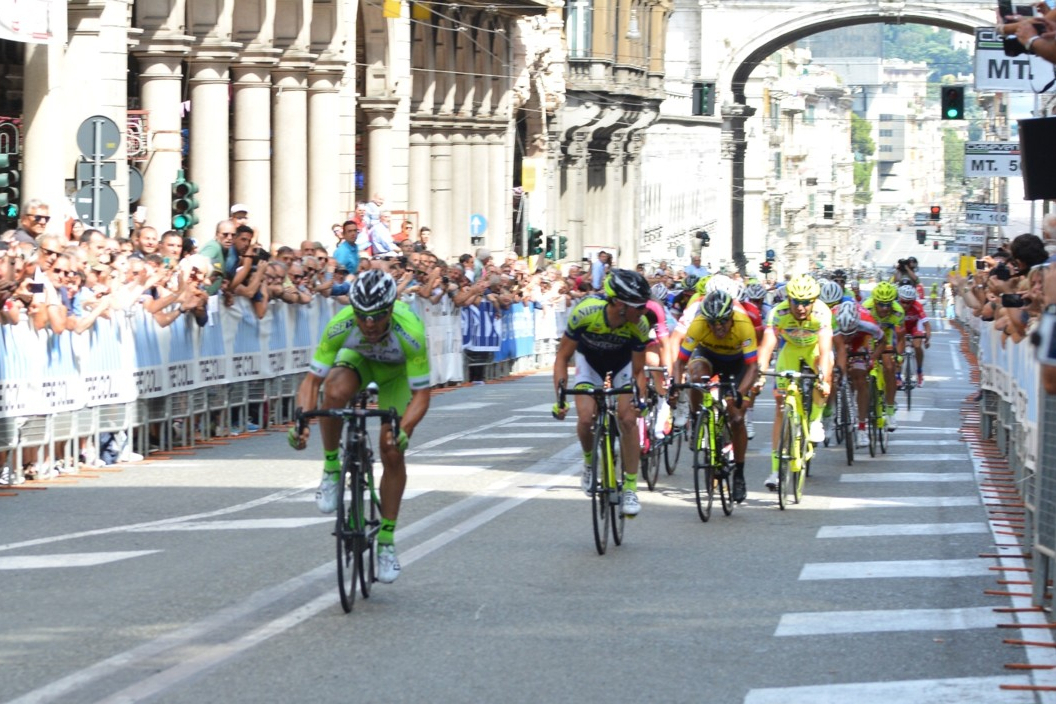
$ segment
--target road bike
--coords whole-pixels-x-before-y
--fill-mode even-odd
[[[809,421],[814,383],[818,377],[812,373],[790,370],[777,372],[762,372],[763,375],[787,379],[788,385],[784,391],[782,424],[779,436],[778,459],[778,506],[784,511],[790,497],[796,504],[800,503],[814,450],[809,438]]]
[[[887,446],[887,435],[884,394],[885,390],[885,381],[882,364],[874,361],[868,374],[869,394],[868,431],[870,456],[875,457],[878,445],[882,454],[886,454]],[[896,354],[894,350],[883,350],[882,355]]]
[[[638,406],[637,386],[633,384],[630,388],[616,388],[594,387],[566,389],[561,385],[558,392],[558,405],[565,408],[567,395],[587,395],[594,399],[596,407],[593,430],[593,453],[590,465],[590,490],[595,546],[600,556],[606,553],[610,533],[616,546],[623,542],[625,518],[622,513],[624,477],[625,472],[619,438],[619,427],[616,406],[616,397],[621,394],[635,394],[635,406]]]
[[[902,374],[902,389],[906,394],[906,409],[911,410],[912,406],[911,404],[912,392],[917,386],[917,371],[915,350],[912,345],[907,345],[904,356]],[[915,334],[906,336],[911,339],[923,339],[927,336],[922,334]]]
[[[658,421],[661,397],[654,384],[652,372],[662,372],[667,377],[666,368],[662,367],[644,366],[647,384],[646,389],[646,400],[648,411],[645,416],[639,418],[639,441],[641,452],[639,473],[645,480],[650,491],[654,490],[659,474],[661,459],[665,452],[667,436],[660,440],[655,437],[655,431]]]
[[[731,515],[734,507],[732,495],[732,479],[735,469],[732,440],[725,398],[733,396],[739,398],[733,379],[727,378],[717,381],[680,383],[671,385],[673,390],[694,389],[702,393],[701,406],[693,421],[690,437],[690,448],[693,454],[694,482],[698,515],[703,523],[710,519],[716,488],[725,515]]]
[[[341,452],[342,457],[339,484],[341,495],[338,505],[335,528],[337,571],[340,599],[345,613],[351,612],[355,598],[357,583],[363,598],[369,597],[372,584],[376,581],[376,539],[380,524],[380,503],[373,476],[373,453],[367,427],[367,418],[380,418],[382,423],[389,423],[394,438],[398,436],[400,417],[394,408],[382,410],[367,407],[377,392],[362,391],[350,407],[335,409],[325,409],[303,412],[298,421],[301,428],[305,427],[309,419],[315,417],[339,418],[343,421]]]
[[[855,431],[857,426],[856,406],[853,386],[849,377],[836,369],[834,373],[834,412],[833,416],[834,434],[836,442],[844,444],[847,464],[852,467],[854,460]]]

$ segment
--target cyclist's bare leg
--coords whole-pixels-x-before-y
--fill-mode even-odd
[[[391,429],[388,424],[383,424],[379,438],[380,457],[384,472],[380,483],[379,492],[381,504],[381,517],[396,522],[407,480],[404,454],[393,440]]]
[[[322,409],[344,408],[351,399],[355,398],[360,388],[360,379],[358,373],[353,369],[338,366],[331,369],[327,376],[323,389],[323,398]],[[342,420],[338,418],[320,418],[320,435],[325,453],[339,450],[342,425]]]
[[[728,420],[734,453],[734,461],[739,464],[744,462],[748,442],[747,431],[744,421],[744,415],[746,411],[746,398],[743,406],[738,406],[735,398],[727,398],[725,402],[728,415]]]
[[[914,337],[912,342],[917,363],[917,371],[919,372],[923,369],[924,353],[923,338],[918,337]]]
[[[895,395],[897,390],[895,380],[896,364],[894,355],[883,355],[882,360],[885,386],[884,393],[886,406],[893,406],[895,401]]]
[[[630,482],[633,486],[636,481],[637,471],[640,459],[640,449],[637,423],[639,415],[637,410],[632,403],[632,394],[624,394],[617,397],[617,418],[620,434],[621,455],[623,460],[625,474],[630,478]]]
[[[595,420],[596,404],[592,397],[583,395],[574,396],[577,415],[577,434],[584,454],[592,452],[594,439],[593,434],[593,425]],[[637,440],[637,429],[633,435]]]
[[[868,401],[867,374],[864,369],[855,368],[851,368],[848,373],[850,381],[854,389],[856,394],[857,416],[859,423],[863,423],[868,416]]]

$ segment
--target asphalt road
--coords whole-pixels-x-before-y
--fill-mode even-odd
[[[993,570],[998,560],[980,557],[1010,539],[993,533],[978,487],[979,470],[957,432],[962,402],[971,392],[955,331],[940,331],[928,355],[926,385],[914,395],[913,411],[903,411],[888,454],[846,466],[842,448],[819,449],[803,504],[782,511],[765,488],[773,401],[761,399],[748,463],[749,499],[727,518],[718,510],[707,525],[697,518],[688,452],[674,476],[662,475],[656,492],[641,491],[643,513],[627,525],[625,544],[600,557],[594,550],[588,502],[579,490],[574,424],[551,420],[552,387],[546,374],[440,393],[413,439],[409,487],[396,536],[404,571],[396,585],[380,585],[347,616],[337,601],[330,521],[316,512],[312,497],[320,466],[319,450],[293,453],[281,433],[260,434],[179,456],[0,499],[0,572],[6,604],[0,612],[0,700],[23,702],[509,702],[864,702],[1036,702],[1035,694],[998,687],[1053,678],[1047,671],[1009,671],[1005,663],[1045,662],[1052,650],[1006,645],[1001,638],[1046,639],[1049,631],[996,628],[1033,615],[994,612],[1020,600],[985,595],[1006,573]]]

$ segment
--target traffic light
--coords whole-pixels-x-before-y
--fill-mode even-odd
[[[939,242],[937,241],[933,241],[933,250],[938,250],[939,248]]]
[[[941,216],[942,207],[937,205],[931,205],[929,215],[931,221],[940,221]]]
[[[760,264],[760,271],[765,274],[771,273],[773,266],[773,264],[769,259]]]
[[[557,236],[557,257],[560,261],[567,257],[567,236]]]
[[[528,228],[528,251],[530,254],[537,255],[543,253],[544,249],[543,244],[542,231],[537,228]]]
[[[12,220],[17,219],[20,194],[18,186],[20,175],[14,161],[14,155],[8,154],[0,154],[0,217]]]
[[[716,84],[713,82],[700,82],[693,84],[692,91],[692,114],[699,116],[711,116],[714,111],[715,89]]]
[[[555,260],[555,253],[556,237],[552,236],[545,237],[545,257],[549,260]]]
[[[964,118],[964,86],[945,86],[941,88],[941,119],[959,120]]]
[[[918,244],[925,244],[926,236],[926,231],[922,229],[916,230],[916,235]]]
[[[194,196],[199,191],[196,184],[186,179],[183,170],[178,170],[176,179],[172,185],[172,229],[182,232],[191,228],[199,222],[195,213],[198,203]]]

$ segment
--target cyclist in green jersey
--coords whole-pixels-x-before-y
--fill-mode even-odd
[[[393,535],[406,482],[405,452],[414,429],[426,414],[430,401],[430,368],[423,323],[404,302],[396,300],[397,286],[391,276],[379,269],[370,269],[358,277],[349,293],[350,305],[329,321],[314,355],[309,372],[298,389],[296,414],[316,408],[320,389],[325,379],[323,409],[344,408],[371,381],[378,385],[378,408],[394,408],[401,416],[399,435],[394,437],[388,424],[382,424],[378,445],[384,471],[380,484],[381,522],[378,534],[378,581],[391,584],[399,575],[400,567],[395,551]],[[317,506],[324,514],[336,511],[340,495],[339,488],[341,419],[320,418],[320,431],[324,452],[323,477],[316,495]],[[311,433],[307,427],[299,435],[296,426],[289,431],[289,443],[296,450],[304,449]]]

